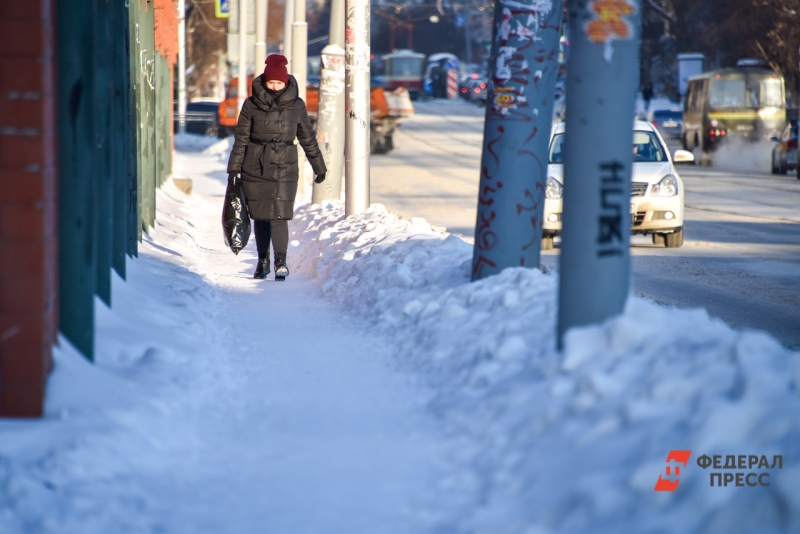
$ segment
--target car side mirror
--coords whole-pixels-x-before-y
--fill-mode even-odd
[[[677,150],[673,157],[673,162],[676,164],[685,164],[694,163],[695,159],[693,153],[689,151],[685,150]]]
[[[770,139],[770,141],[774,142],[778,142],[780,141],[778,137],[776,136],[771,136]]]

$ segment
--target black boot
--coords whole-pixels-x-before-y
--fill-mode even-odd
[[[289,270],[287,266],[284,258],[275,258],[275,281],[284,281],[289,274]]]
[[[269,258],[259,258],[257,266],[253,276],[254,279],[265,279],[270,272],[269,262]]]

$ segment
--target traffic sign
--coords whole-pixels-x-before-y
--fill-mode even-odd
[[[216,18],[229,18],[230,10],[230,0],[215,0],[215,12]]]
[[[463,27],[466,23],[466,18],[465,16],[461,14],[457,14],[454,19],[454,23],[456,27]]]

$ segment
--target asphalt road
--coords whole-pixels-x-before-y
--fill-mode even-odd
[[[679,250],[652,245],[649,237],[637,236],[632,241],[633,286],[635,293],[665,304],[688,308],[702,307],[735,328],[766,330],[790,348],[800,348],[800,182],[793,173],[786,176],[772,176],[766,163],[762,171],[741,169],[757,169],[770,159],[762,155],[741,154],[724,161],[724,168],[678,167],[685,186],[685,243]],[[395,135],[395,150],[388,155],[372,157],[372,200],[405,217],[425,217],[431,224],[471,239],[474,234],[484,109],[461,102],[432,101],[415,103],[417,114],[405,121]],[[542,253],[542,264],[552,269],[558,268],[558,249]]]

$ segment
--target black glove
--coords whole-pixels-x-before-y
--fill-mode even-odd
[[[239,174],[237,173],[230,173],[228,177],[229,182],[230,181],[234,181],[237,178]]]
[[[319,184],[320,183],[324,182],[324,181],[326,177],[326,173],[321,173],[315,177],[315,183]]]

